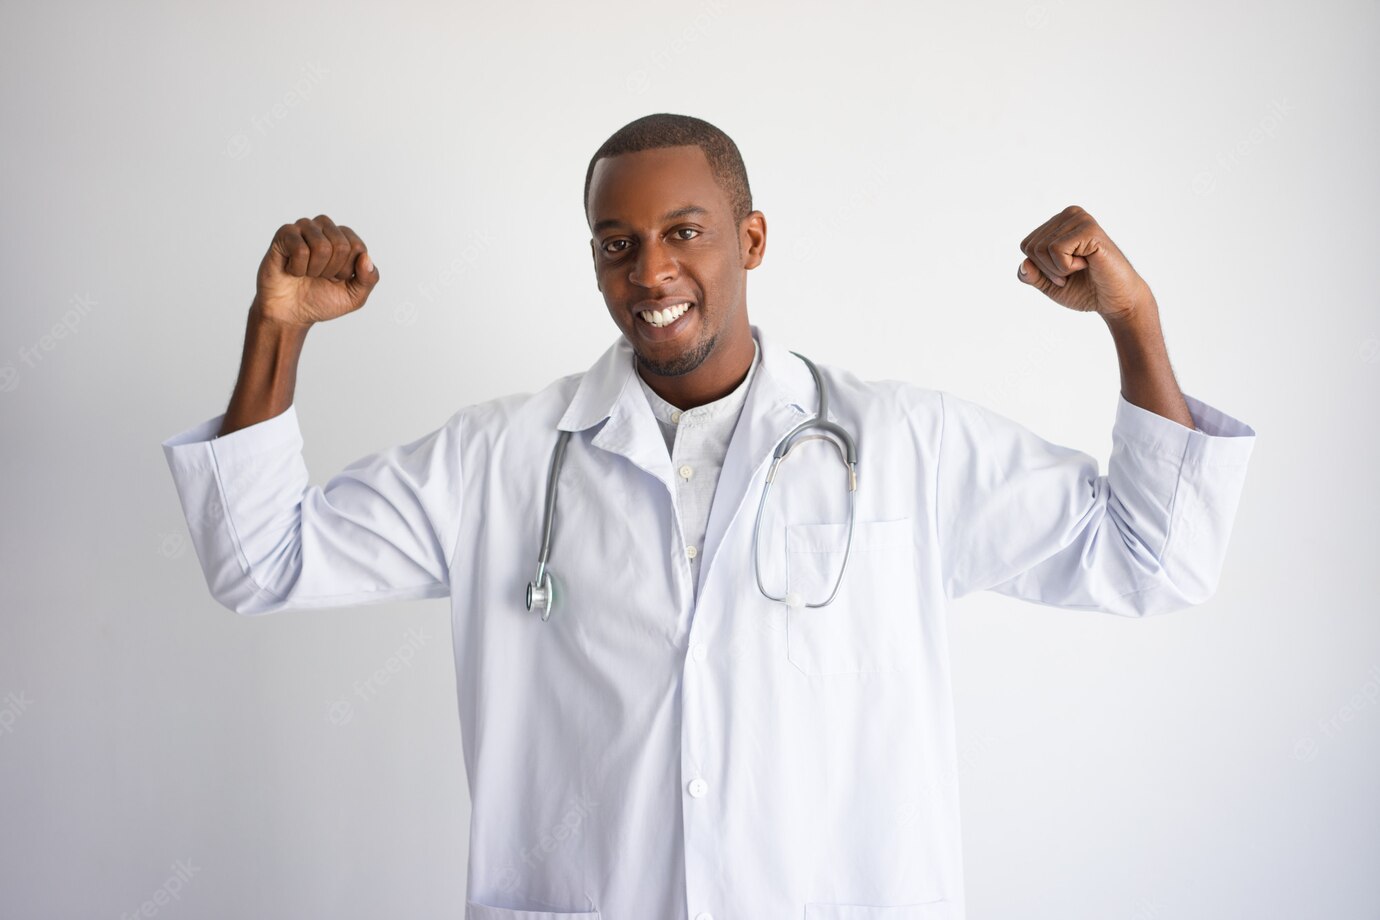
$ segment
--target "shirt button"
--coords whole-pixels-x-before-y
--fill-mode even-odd
[[[696,798],[703,797],[707,792],[708,787],[707,782],[700,778],[696,778],[688,783],[688,790],[691,796]]]
[[[707,646],[702,643],[696,643],[691,650],[692,657],[697,661],[702,661],[706,659],[708,652]]]
[[[696,915],[695,920],[713,920],[713,915],[707,912],[702,912]]]
[[[692,477],[694,471],[690,465],[682,465],[679,469],[679,473],[682,478],[688,480]]]
[[[697,549],[693,546],[687,546],[686,551],[687,557],[692,560],[696,558],[697,554]]]
[[[673,423],[678,423],[681,417],[681,411],[671,411],[670,418]]]

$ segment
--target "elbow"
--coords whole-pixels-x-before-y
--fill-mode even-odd
[[[228,610],[241,616],[251,617],[274,613],[287,607],[287,601],[282,597],[265,591],[246,577],[232,588],[213,588],[211,594],[217,602]]]
[[[217,568],[206,571],[206,580],[209,592],[216,602],[230,611],[243,616],[258,616],[279,611],[290,605],[292,594],[290,587],[285,590],[276,590],[267,586],[249,569],[242,567],[238,559],[228,557]]]
[[[1150,577],[1150,582],[1147,586],[1123,596],[1124,614],[1141,618],[1171,613],[1202,605],[1214,596],[1217,589],[1219,572],[1215,569],[1209,572],[1184,572],[1172,573],[1161,569]]]

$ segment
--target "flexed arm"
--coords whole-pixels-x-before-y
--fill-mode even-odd
[[[1088,211],[1073,204],[1046,221],[1023,240],[1020,247],[1027,257],[1018,268],[1018,277],[1060,305],[1079,312],[1097,312],[1107,324],[1117,350],[1121,379],[1121,392],[1128,402],[1190,428],[1196,428],[1170,365],[1160,324],[1158,306],[1150,287]]]
[[[293,404],[297,369],[306,335],[311,326],[362,308],[380,277],[361,238],[348,226],[338,226],[324,213],[313,219],[303,218],[279,228],[259,266],[255,297],[249,312],[240,371],[219,435],[224,435],[279,415]]]
[[[460,411],[445,424],[407,444],[362,457],[319,486],[310,484],[293,398],[297,361],[309,327],[360,308],[380,277],[357,235],[324,216],[280,227],[260,266],[257,295],[251,308],[239,380],[227,412],[185,430],[162,443],[210,592],[223,605],[242,614],[262,614],[290,608],[335,607],[447,595],[450,588],[450,570],[461,510]]]
[[[1157,306],[1148,286],[1088,212],[1071,205],[1023,239],[1019,277],[1065,308],[1102,315],[1118,349],[1122,383],[1112,430],[1113,451],[1105,475],[1092,455],[1050,442],[1000,413],[950,394],[941,394],[942,419],[937,476],[937,522],[945,589],[951,598],[984,589],[1051,606],[1145,617],[1201,603],[1215,593],[1255,439],[1254,428],[1181,391],[1170,368],[1159,325]]]

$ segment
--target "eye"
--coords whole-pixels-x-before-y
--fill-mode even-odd
[[[691,233],[697,236],[702,232],[697,229],[689,227],[682,227],[673,231],[673,234]],[[679,239],[684,240],[694,239],[692,235],[691,237],[679,237]]]
[[[603,246],[604,251],[611,254],[617,254],[626,251],[626,249],[618,248],[619,249],[611,248],[617,244],[628,244],[630,241],[620,238],[606,242]]]

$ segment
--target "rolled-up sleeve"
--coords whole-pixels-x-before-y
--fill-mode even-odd
[[[224,414],[207,420],[161,442],[211,596],[228,608],[242,614],[265,614],[283,609],[345,606],[448,595],[460,511],[460,412],[441,427],[415,441],[355,460],[322,486],[310,485],[295,405],[274,417],[217,438]]]
[[[1197,431],[1118,397],[1107,475],[1100,475],[1097,460],[1085,453],[1048,442],[1007,417],[951,394],[941,392],[942,422],[937,474],[937,527],[945,592],[951,599],[984,589],[1045,605],[1134,616],[1160,614],[1204,602],[1216,591],[1256,434],[1252,427],[1187,394],[1183,394]]]

